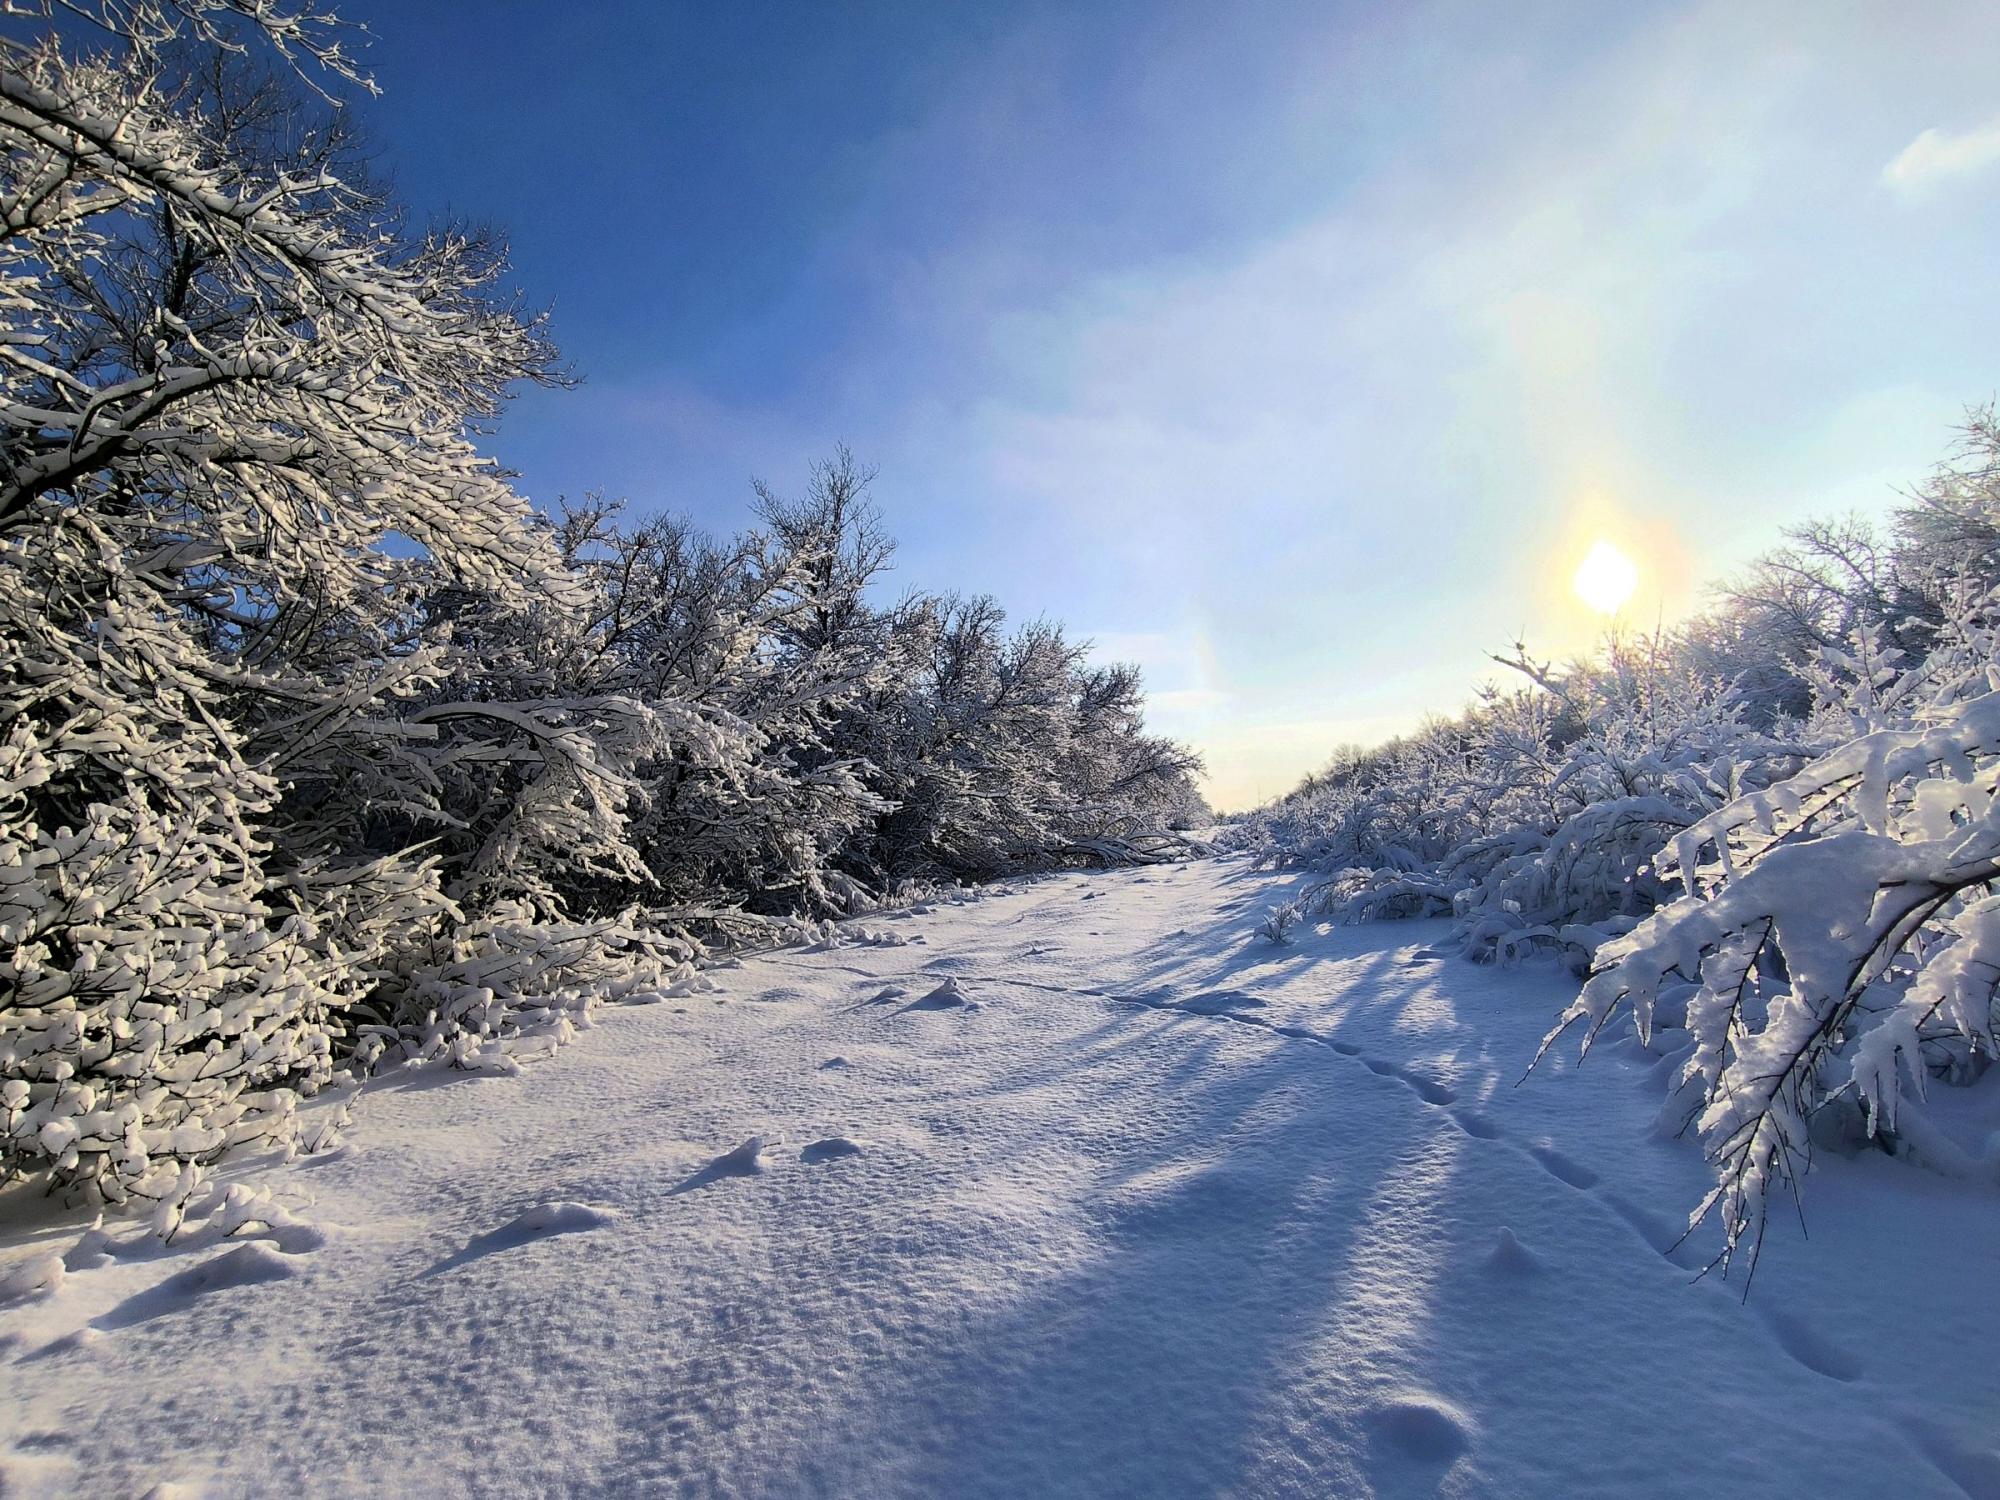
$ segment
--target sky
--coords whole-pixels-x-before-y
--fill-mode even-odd
[[[538,504],[595,489],[727,531],[748,523],[752,475],[787,493],[840,441],[880,472],[873,494],[900,545],[892,587],[994,594],[1017,620],[1047,614],[1146,670],[1152,726],[1199,747],[1225,811],[1277,796],[1343,742],[1379,740],[1462,705],[1517,637],[1542,657],[1585,649],[1601,624],[1568,584],[1592,544],[1609,539],[1639,566],[1629,619],[1643,626],[1698,608],[1703,589],[1810,515],[1883,512],[1945,452],[1964,409],[1995,394],[2000,305],[1991,288],[2000,213],[2000,12],[1989,0],[1846,3],[1302,3],[740,4],[343,0],[382,96],[360,103],[387,173],[414,207],[496,226],[582,385],[520,395],[490,445]]]

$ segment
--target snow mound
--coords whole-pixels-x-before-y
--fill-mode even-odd
[[[196,1244],[204,1245],[229,1241],[265,1240],[287,1254],[307,1253],[324,1247],[325,1233],[278,1203],[269,1189],[255,1189],[237,1183],[228,1187],[221,1201],[197,1230]]]
[[[758,1175],[767,1170],[761,1156],[768,1147],[778,1143],[761,1136],[752,1136],[734,1148],[715,1157],[671,1190],[676,1195],[691,1192],[723,1179]]]
[[[52,1297],[60,1292],[65,1274],[65,1263],[60,1256],[50,1254],[37,1257],[20,1266],[0,1280],[0,1305]]]
[[[535,1235],[568,1233],[592,1230],[608,1226],[618,1218],[617,1211],[566,1200],[539,1205],[519,1215],[502,1233],[512,1231],[524,1238]]]
[[[179,1311],[197,1299],[220,1291],[289,1279],[298,1274],[297,1263],[263,1241],[252,1241],[169,1277],[153,1287],[133,1295],[96,1320],[96,1327],[106,1331],[127,1327]]]
[[[800,1152],[801,1160],[810,1163],[820,1163],[861,1154],[863,1147],[850,1138],[842,1136],[831,1136],[807,1144]]]
[[[954,976],[949,978],[927,994],[904,1007],[904,1011],[931,1011],[975,1008],[975,1004],[960,986],[958,979]]]
[[[752,1136],[731,1150],[714,1158],[710,1164],[711,1168],[721,1172],[746,1174],[760,1172],[764,1169],[761,1159],[766,1143],[762,1136]]]
[[[1537,1273],[1541,1268],[1539,1258],[1521,1243],[1509,1227],[1503,1226],[1498,1231],[1497,1242],[1487,1261],[1488,1265],[1498,1271],[1513,1275],[1527,1275]]]
[[[1464,1414],[1443,1399],[1427,1394],[1410,1394],[1384,1404],[1370,1414],[1369,1423],[1384,1447],[1411,1460],[1433,1464],[1448,1464],[1470,1447],[1470,1423]]]
[[[115,1241],[101,1226],[94,1226],[82,1234],[76,1243],[65,1253],[64,1264],[67,1271],[74,1272],[93,1269],[111,1263],[115,1256]]]
[[[32,1357],[36,1359],[53,1358],[76,1352],[87,1350],[102,1340],[104,1336],[97,1328],[86,1325],[58,1337],[43,1345]]]
[[[619,1216],[616,1211],[570,1200],[558,1200],[530,1207],[500,1228],[473,1238],[460,1251],[431,1267],[424,1276],[435,1276],[490,1255],[553,1236],[595,1230],[612,1224]]]

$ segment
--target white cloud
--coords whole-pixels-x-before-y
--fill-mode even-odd
[[[1927,127],[1884,168],[1883,178],[1890,186],[1907,193],[1923,192],[1942,179],[1975,173],[2000,162],[2000,116],[1983,124],[1960,133]]]

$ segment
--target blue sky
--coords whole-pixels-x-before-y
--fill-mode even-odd
[[[2000,315],[1990,287],[2000,223],[2000,6],[1989,4],[1201,4],[537,4],[350,1],[384,97],[364,108],[404,197],[504,228],[523,290],[554,308],[556,335],[585,385],[521,398],[492,444],[538,502],[596,487],[727,530],[745,523],[751,474],[787,490],[838,440],[881,469],[876,496],[901,544],[897,584],[995,593],[1019,619],[1046,612],[1147,668],[1155,725],[1203,748],[1222,807],[1276,795],[1344,739],[1375,740],[1461,703],[1516,634],[1550,655],[1585,645],[1595,625],[1566,583],[1584,549],[1606,535],[1641,563],[1635,615],[1672,615],[1805,514],[1883,509],[1943,451],[1962,407],[1993,395]]]

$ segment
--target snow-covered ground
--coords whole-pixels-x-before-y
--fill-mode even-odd
[[[1776,1227],[1747,1305],[1735,1286],[1692,1280],[1675,1226],[1707,1180],[1692,1147],[1657,1136],[1658,1063],[1630,1045],[1606,1046],[1580,1071],[1559,1057],[1516,1087],[1536,1042],[1574,988],[1546,969],[1493,971],[1427,954],[1443,923],[1306,931],[1283,949],[1248,936],[1286,880],[1215,862],[1017,884],[978,900],[866,924],[907,941],[775,954],[715,972],[717,991],[610,1010],[575,1045],[517,1078],[427,1074],[370,1087],[338,1152],[224,1174],[289,1212],[244,1206],[246,1241],[107,1255],[82,1221],[16,1189],[0,1201],[0,1276],[68,1256],[55,1288],[0,1311],[0,1493],[121,1495],[165,1480],[186,1493],[1063,1495],[2000,1495],[2000,1199],[1881,1159],[1827,1160],[1806,1197],[1811,1238]]]

